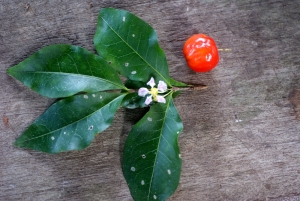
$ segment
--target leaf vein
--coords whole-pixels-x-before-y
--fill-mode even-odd
[[[170,84],[169,80],[168,80],[155,68],[144,58],[131,46],[122,38],[118,32],[115,31],[117,30],[114,30],[108,22],[101,16],[102,19],[113,32],[128,46],[133,52],[137,55],[149,66],[163,79],[164,79],[165,83],[166,82],[169,86]]]

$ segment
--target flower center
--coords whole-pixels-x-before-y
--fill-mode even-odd
[[[154,101],[157,101],[158,89],[153,87],[154,88],[151,88],[149,92],[152,96]]]

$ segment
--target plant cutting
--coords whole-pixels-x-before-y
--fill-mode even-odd
[[[18,147],[26,148],[53,154],[74,150],[80,150],[88,147],[96,135],[109,127],[113,120],[115,114],[120,107],[131,109],[149,107],[149,111],[134,125],[126,140],[123,152],[122,169],[131,194],[134,200],[165,200],[173,194],[179,183],[181,168],[181,156],[178,144],[178,137],[183,129],[183,125],[173,100],[178,94],[180,88],[194,87],[170,78],[169,71],[165,55],[158,43],[157,35],[151,26],[131,13],[124,10],[105,8],[100,10],[96,32],[94,38],[94,43],[98,56],[81,47],[65,44],[55,44],[42,48],[17,65],[8,69],[7,73],[15,78],[34,91],[45,97],[59,99],[51,106],[27,128],[19,138],[13,144]],[[126,78],[125,84],[120,80],[120,75]]]

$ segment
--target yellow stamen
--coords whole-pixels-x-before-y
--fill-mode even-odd
[[[151,88],[149,92],[152,96],[154,101],[157,101],[158,89],[153,87],[154,88]]]

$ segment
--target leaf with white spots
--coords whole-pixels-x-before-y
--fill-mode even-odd
[[[157,36],[153,28],[148,24],[128,11],[109,8],[100,9],[96,33],[94,37],[94,44],[98,53],[107,60],[110,61],[113,67],[124,76],[131,80],[147,82],[152,77],[158,81],[160,80],[165,82],[169,86],[171,86],[168,67],[165,55],[163,51],[159,46]]]
[[[115,112],[119,107],[123,98],[126,94],[99,92],[98,93],[88,94],[82,94],[66,98],[58,101],[48,108],[48,110],[32,123],[19,138],[13,144],[19,147],[32,149],[50,153],[57,153],[72,150],[79,150],[87,147],[92,141],[97,133],[101,132],[108,128],[112,122]]]
[[[92,53],[81,47],[64,44],[57,44],[43,48],[19,64],[7,70],[8,74],[14,77],[31,89],[44,96],[52,98],[68,97],[80,92],[86,92],[90,93],[108,90],[123,89],[127,90],[118,76],[117,72],[102,58]]]
[[[183,127],[182,123],[174,103],[171,94],[166,99],[166,104],[158,103],[150,107],[150,109],[147,113],[132,129],[125,143],[122,163],[124,176],[128,184],[132,197],[136,200],[146,201],[153,200],[165,200],[170,196],[171,196],[178,186],[181,169],[181,161],[178,143],[178,134],[182,131]]]

